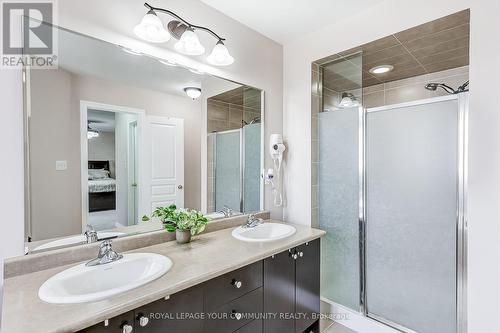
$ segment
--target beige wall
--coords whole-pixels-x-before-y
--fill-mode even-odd
[[[185,165],[185,207],[200,209],[201,168],[200,163],[201,106],[199,101],[180,96],[125,85],[118,83],[74,74],[61,69],[31,71],[32,108],[31,127],[31,182],[32,238],[36,240],[81,233],[80,146],[79,112],[81,100],[142,109],[146,110],[146,115],[165,116],[184,119]],[[68,160],[68,169],[64,171],[55,171],[55,160]]]
[[[80,157],[79,114],[73,103],[74,95],[72,75],[68,72],[60,70],[33,70],[30,74],[31,109],[30,126],[30,165],[31,197],[31,235],[33,241],[62,236],[81,233],[80,174]],[[56,160],[67,160],[67,170],[61,171],[56,171],[55,166]]]

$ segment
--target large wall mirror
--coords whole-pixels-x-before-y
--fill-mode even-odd
[[[58,67],[53,69],[25,68],[26,204],[25,240],[29,253],[81,244],[85,241],[84,233],[87,228],[96,229],[100,240],[162,229],[160,221],[142,222],[142,216],[151,214],[156,207],[174,204],[178,207],[201,210],[213,219],[263,210],[263,187],[261,179],[263,135],[263,92],[259,89],[229,81],[149,56],[109,43],[56,27],[48,27],[58,31]]]

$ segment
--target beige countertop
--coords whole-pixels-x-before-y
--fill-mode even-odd
[[[145,252],[162,254],[169,257],[174,263],[172,268],[163,276],[148,284],[102,301],[76,304],[60,305],[45,303],[38,298],[38,289],[48,278],[76,264],[67,265],[9,278],[4,280],[4,286],[2,320],[2,333],[49,332],[73,332],[93,325],[105,320],[211,279],[301,244],[323,236],[326,232],[305,226],[295,225],[297,232],[290,237],[276,241],[264,243],[252,243],[240,241],[230,236],[233,228],[229,228],[196,236],[190,244],[179,245],[174,241],[137,249],[129,252]]]

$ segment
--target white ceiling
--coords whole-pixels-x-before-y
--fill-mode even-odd
[[[322,27],[336,22],[344,17],[352,15],[369,7],[384,1],[385,0],[258,0],[246,1],[224,0],[199,0],[218,10],[228,16],[242,23],[279,43],[284,44],[289,41],[293,40],[296,36],[312,32]]]

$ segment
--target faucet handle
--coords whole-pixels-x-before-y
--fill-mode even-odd
[[[86,242],[89,243],[93,243],[98,241],[98,237],[97,233],[92,225],[88,224],[86,226],[86,232],[85,230],[84,235],[86,238]]]
[[[112,251],[112,241],[110,240],[105,240],[100,244],[99,249],[99,256],[101,257],[108,253]]]

